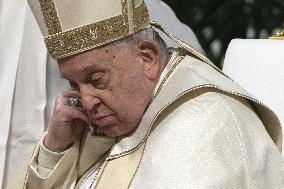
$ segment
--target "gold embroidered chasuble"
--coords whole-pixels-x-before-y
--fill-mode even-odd
[[[80,188],[86,179],[96,170],[98,170],[91,188],[100,189],[152,188],[238,188],[283,188],[283,161],[280,153],[282,140],[281,129],[279,122],[274,113],[261,103],[252,97],[238,85],[215,68],[187,54],[182,48],[173,53],[170,63],[165,69],[157,86],[151,103],[142,118],[137,130],[129,136],[118,140],[113,146],[107,145],[96,154],[96,149],[101,143],[96,140],[100,140],[88,135],[81,144],[77,143],[63,155],[54,168],[44,179],[37,173],[38,165],[37,166],[39,145],[35,150],[21,174],[9,188],[54,188],[67,189]]]

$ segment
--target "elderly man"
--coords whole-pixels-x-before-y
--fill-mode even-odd
[[[252,97],[213,65],[208,59],[183,42],[168,33],[181,47],[169,53],[165,44],[156,32],[151,28],[146,6],[143,0],[100,1],[30,0],[30,4],[45,37],[45,42],[50,54],[56,59],[62,76],[70,82],[71,90],[61,93],[58,97],[48,130],[43,136],[26,165],[9,188],[58,188],[62,189],[85,188],[107,189],[168,188],[283,188],[282,158],[280,154],[281,146],[281,131],[279,122],[274,113],[260,102]],[[156,22],[150,22],[153,26],[161,28]]]
[[[1,18],[0,31],[2,38],[0,36],[0,68],[1,72],[0,77],[0,98],[2,102],[0,112],[0,187],[5,188],[9,179],[16,175],[16,171],[23,162],[28,153],[33,149],[42,133],[49,123],[56,98],[59,92],[69,88],[68,82],[59,77],[59,70],[54,60],[47,56],[47,51],[41,38],[42,35],[29,8],[26,1],[18,1],[2,0],[2,6],[0,6]],[[160,0],[146,0],[150,17],[162,24],[166,29],[191,45],[199,51],[203,52],[194,34],[190,28],[179,21],[170,7]],[[169,46],[174,45],[173,41],[168,38],[164,38]]]

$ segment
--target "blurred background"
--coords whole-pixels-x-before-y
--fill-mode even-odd
[[[221,68],[223,63],[225,52],[231,40],[235,38],[260,39],[264,39],[273,35],[284,27],[284,0],[189,0],[162,0],[166,3],[173,9],[180,20],[187,25],[194,31],[206,54],[217,66]]]

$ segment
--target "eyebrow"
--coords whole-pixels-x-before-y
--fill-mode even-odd
[[[90,65],[88,66],[84,66],[82,70],[82,73],[87,74],[93,73],[96,69],[96,66],[94,65]],[[61,74],[60,77],[62,79],[69,80],[69,79],[65,77],[65,76]]]
[[[84,66],[82,72],[83,73],[89,74],[90,73],[94,72],[96,70],[96,66],[94,65],[90,65],[88,66]]]

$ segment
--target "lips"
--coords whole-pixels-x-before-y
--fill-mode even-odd
[[[95,126],[96,125],[98,127],[106,127],[112,125],[114,121],[114,116],[111,114],[107,115],[98,115],[94,116],[93,122]]]
[[[102,116],[97,115],[95,116],[94,117],[95,120],[99,120],[109,116],[111,115],[100,115]]]

